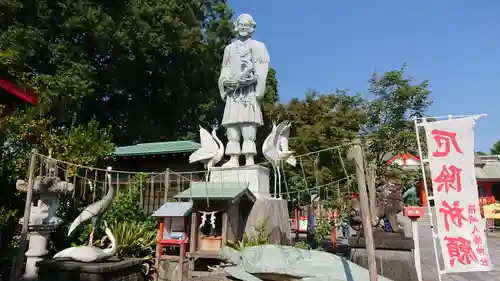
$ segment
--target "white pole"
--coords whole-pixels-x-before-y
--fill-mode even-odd
[[[438,238],[437,234],[434,231],[433,218],[432,209],[428,201],[434,198],[429,196],[426,173],[425,170],[425,162],[429,161],[426,158],[424,161],[420,140],[420,136],[418,123],[416,118],[414,120],[415,130],[416,132],[417,144],[419,152],[420,162],[422,173],[423,183],[425,192],[427,196],[428,200],[427,206],[430,220],[430,224],[435,255],[436,264],[438,276],[438,281],[442,281],[441,275],[441,271],[439,261],[439,255],[437,249],[437,243],[436,239]],[[421,123],[427,122],[424,118]],[[424,126],[424,130],[426,129]]]
[[[416,271],[418,279],[418,281],[422,281],[422,275],[420,251],[419,238],[419,227],[418,222],[416,218],[415,219],[411,218],[412,233],[414,242],[414,259]]]

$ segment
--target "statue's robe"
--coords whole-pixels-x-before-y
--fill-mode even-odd
[[[261,42],[251,39],[244,42],[237,40],[226,46],[224,51],[223,62],[221,72],[219,79],[219,89],[222,99],[225,100],[225,108],[221,125],[226,127],[232,125],[241,125],[245,123],[251,123],[257,126],[263,126],[263,120],[262,112],[259,101],[265,95],[265,88],[270,59],[265,45]],[[239,85],[235,90],[229,89],[222,84],[226,81],[231,80],[233,81],[238,78],[243,70],[243,62],[249,59],[253,68],[249,75],[256,78],[255,83],[248,85]]]

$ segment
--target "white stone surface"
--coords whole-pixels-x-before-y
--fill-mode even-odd
[[[22,277],[25,280],[36,280],[38,275],[38,268],[35,263],[44,259],[48,252],[46,247],[49,243],[50,235],[51,231],[57,229],[62,220],[56,216],[57,211],[60,203],[58,195],[72,191],[74,188],[73,184],[63,181],[56,177],[50,176],[36,178],[33,187],[33,191],[37,194],[39,198],[36,205],[31,202],[31,207],[29,219],[29,224],[30,230],[28,234],[29,240],[28,249],[26,253],[26,260],[24,273]],[[28,187],[28,183],[19,179],[16,183],[16,188],[21,191],[27,191]],[[24,219],[22,217],[20,224]]]
[[[239,167],[227,168],[215,167],[211,169],[210,176],[210,182],[242,182],[249,183],[249,189],[257,199],[265,199],[270,197],[269,173],[269,169],[265,167],[258,165],[251,166],[243,166]]]
[[[250,14],[242,14],[235,21],[235,31],[237,35],[234,41],[225,47],[220,75],[218,83],[221,97],[225,103],[225,108],[221,125],[225,127],[228,140],[224,153],[231,158],[222,166],[227,167],[234,167],[239,166],[239,157],[242,153],[245,157],[245,166],[254,166],[254,157],[257,153],[255,141],[258,127],[263,126],[263,119],[261,105],[261,101],[265,93],[267,76],[269,69],[270,58],[266,46],[261,42],[251,38],[255,31],[256,23]]]

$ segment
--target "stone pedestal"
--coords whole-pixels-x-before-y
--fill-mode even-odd
[[[412,238],[405,237],[404,234],[379,232],[375,231],[374,234],[374,244],[376,252],[376,261],[378,274],[396,281],[417,281],[418,279],[412,250],[414,249],[414,242]],[[351,250],[350,260],[355,263],[363,267],[368,268],[368,258],[364,238],[352,237],[348,239]]]
[[[265,167],[258,165],[252,166],[244,166],[231,168],[227,168],[215,167],[211,169],[209,180],[211,182],[243,182],[249,184],[249,189],[257,199],[265,199],[270,197],[269,173],[269,169]]]
[[[375,249],[386,250],[412,251],[414,248],[414,243],[413,239],[409,237],[405,237],[404,234],[393,233],[389,233],[374,231],[373,235],[374,241],[374,245]],[[364,236],[358,238],[353,236],[348,239],[348,244],[353,248],[366,248]]]
[[[46,260],[38,262],[37,265],[39,268],[38,280],[41,281],[143,281],[144,277],[142,271],[142,266],[143,260],[139,259],[126,259],[122,260],[116,259],[115,261],[109,260],[105,262],[93,263],[85,263],[73,261],[57,260]]]
[[[38,268],[36,267],[36,263],[43,260],[47,253],[47,245],[49,241],[50,231],[44,230],[38,231],[30,232],[28,237],[29,241],[29,247],[27,252],[25,253],[26,257],[26,264],[25,271],[23,276],[23,280],[36,280],[37,278]]]
[[[265,222],[270,238],[272,244],[289,245],[291,244],[291,234],[287,201],[282,199],[268,198],[270,199],[259,199],[255,202],[246,222],[245,232],[248,237],[256,237],[255,228],[261,227]]]

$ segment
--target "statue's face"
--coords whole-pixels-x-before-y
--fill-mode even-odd
[[[243,18],[236,22],[235,30],[237,31],[237,32],[239,36],[243,37],[247,37],[251,35],[254,31],[254,25],[252,20],[247,18]]]

